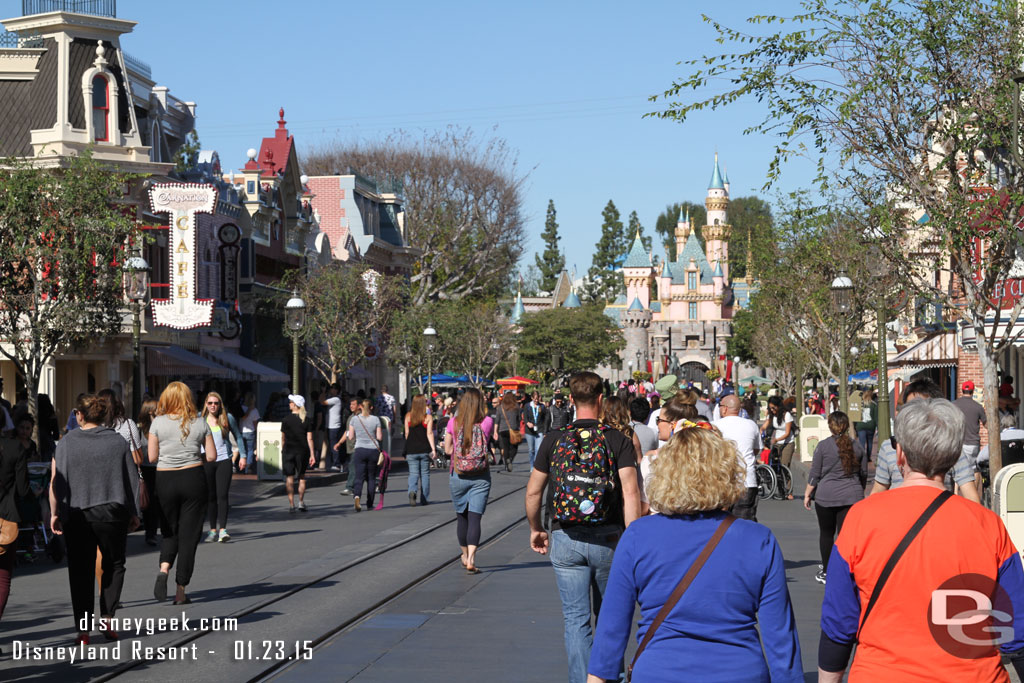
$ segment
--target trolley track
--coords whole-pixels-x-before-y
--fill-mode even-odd
[[[448,527],[456,522],[453,516],[343,564],[311,579],[230,614],[218,615],[220,619],[237,619],[239,627],[245,626],[245,619],[316,587],[324,585],[357,567],[364,565]],[[308,639],[314,650],[335,636],[357,625],[363,620],[410,590],[434,577],[459,559],[459,554],[453,554],[440,563],[435,562],[424,570],[418,570],[413,579],[338,623],[333,624],[317,637]],[[152,668],[164,662],[145,660],[133,660],[119,664],[110,670],[89,680],[98,683],[118,679],[141,667]],[[160,646],[169,649],[187,646],[217,632],[210,629],[192,631]],[[267,666],[254,675],[247,674],[246,681],[259,681],[266,680],[295,662],[287,658]],[[481,544],[481,548],[492,544],[524,520],[526,516],[521,514],[491,534]],[[487,501],[489,506],[516,495],[521,495],[526,486],[525,482]]]

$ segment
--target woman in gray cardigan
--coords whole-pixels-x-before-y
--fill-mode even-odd
[[[95,560],[98,547],[102,557],[102,574],[100,596],[100,620],[95,624],[107,640],[117,640],[119,636],[106,620],[113,616],[120,597],[124,579],[127,534],[139,527],[138,508],[139,471],[126,441],[115,430],[104,426],[111,408],[107,400],[95,395],[85,395],[79,398],[75,413],[79,428],[69,433],[57,443],[50,497],[52,531],[66,538],[70,590],[78,643],[88,644],[94,607]]]
[[[864,498],[864,490],[867,478],[867,459],[865,449],[849,435],[850,425],[848,416],[839,410],[828,416],[828,425],[832,436],[820,442],[815,450],[804,497],[804,505],[807,510],[811,510],[811,501],[814,500],[819,526],[819,545],[822,561],[821,568],[814,578],[823,585],[826,581],[827,565],[835,539],[841,528],[847,512],[853,504]]]

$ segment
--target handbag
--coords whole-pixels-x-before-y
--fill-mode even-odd
[[[150,503],[150,499],[146,485],[142,475],[141,466],[136,463],[138,476],[138,506],[140,511],[146,509]],[[129,440],[132,453],[142,448],[136,446],[132,430],[129,427]]]
[[[357,421],[360,425],[366,434],[373,442],[379,453],[379,457],[377,463],[377,467],[382,467],[385,463],[390,461],[390,457],[388,456],[387,452],[382,449],[375,438],[372,436],[366,428],[361,418],[357,417]]]
[[[19,535],[18,524],[12,521],[0,517],[0,555],[5,554],[10,546],[15,543]]]
[[[632,660],[627,669],[626,678],[627,683],[631,680],[633,669],[637,661],[657,630],[696,577],[710,556],[721,540],[727,530],[736,519],[733,515],[727,514],[692,565],[676,587],[649,627]]]
[[[523,439],[522,432],[517,429],[513,429],[506,412],[503,406],[501,409],[506,423],[509,427],[509,440],[511,445],[518,445]]]

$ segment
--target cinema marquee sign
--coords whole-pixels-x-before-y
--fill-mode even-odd
[[[214,304],[213,300],[196,298],[197,233],[197,214],[214,212],[217,192],[213,186],[202,184],[176,184],[156,184],[150,190],[150,201],[154,213],[166,213],[170,216],[168,247],[170,267],[169,272],[169,299],[153,299],[152,306],[155,324],[178,329],[191,329],[211,325]]]

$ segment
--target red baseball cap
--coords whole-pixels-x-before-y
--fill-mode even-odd
[[[962,385],[962,391],[967,392],[973,392],[975,388],[973,381],[967,380]]]

